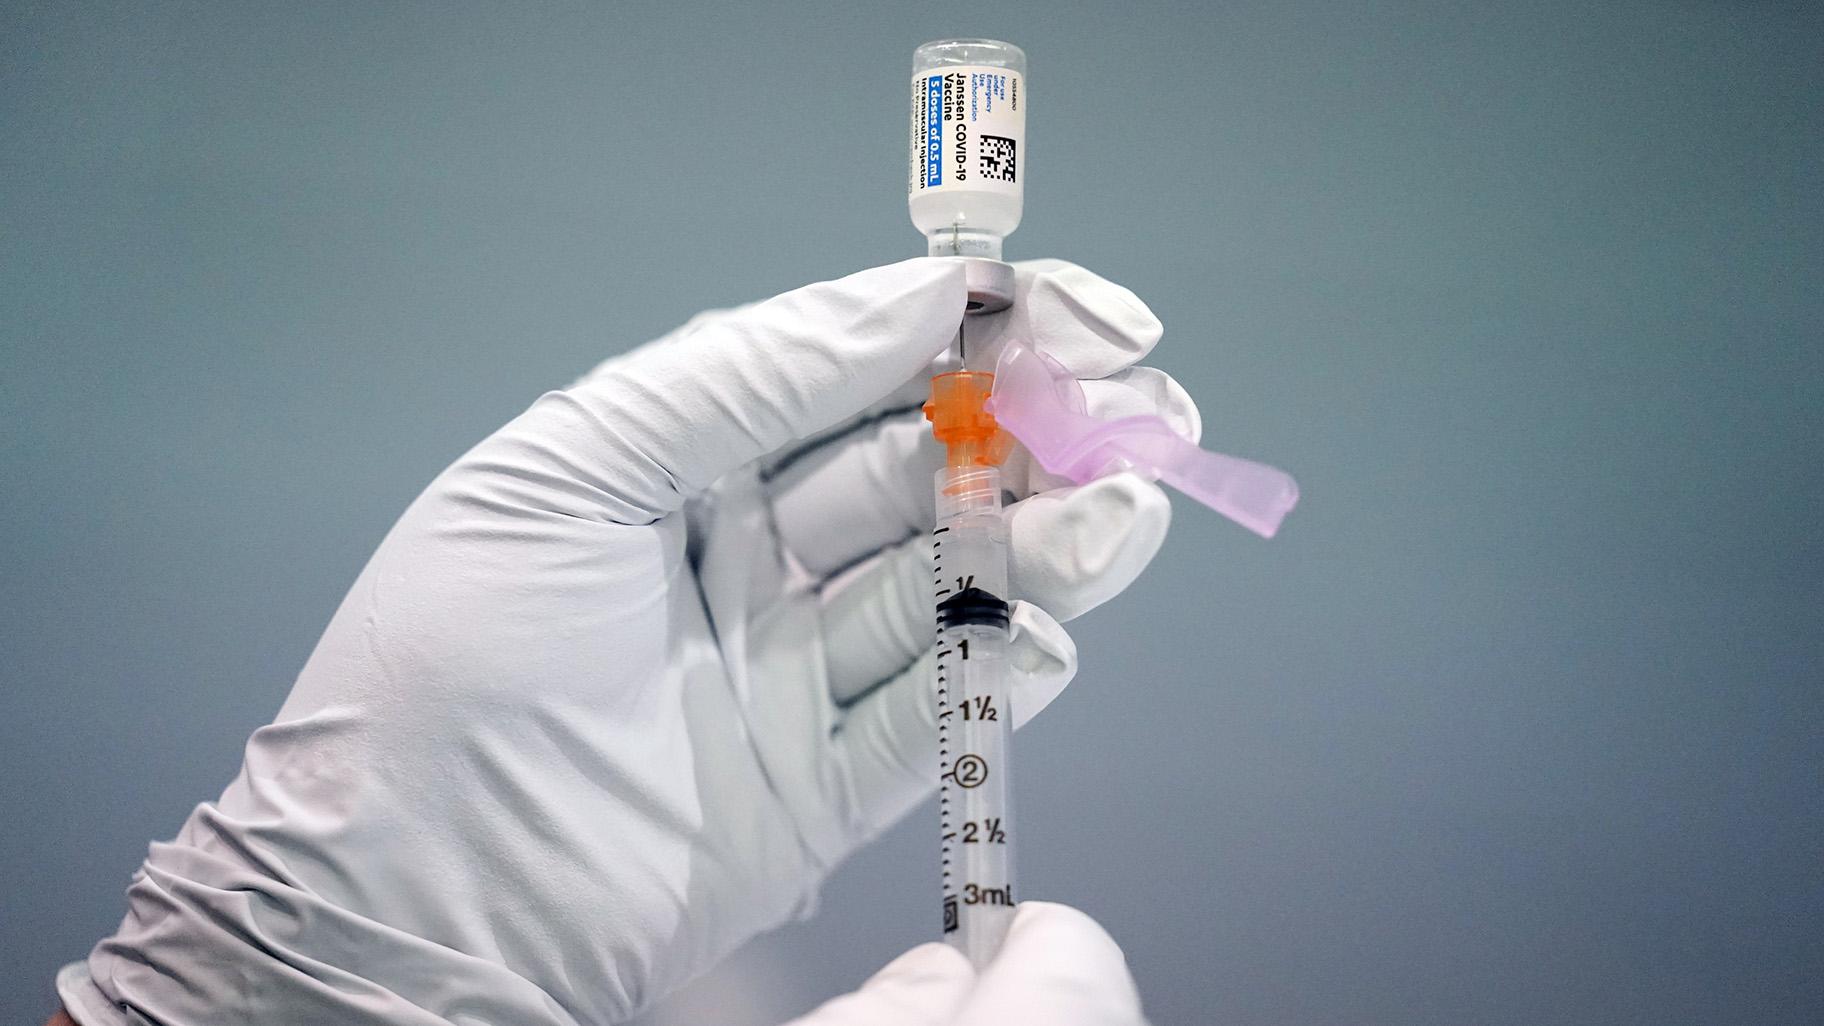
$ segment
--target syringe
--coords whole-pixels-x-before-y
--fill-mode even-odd
[[[1015,910],[1009,744],[1012,722],[1006,659],[1009,618],[1007,570],[1008,526],[1002,514],[1000,463],[1011,443],[983,408],[992,387],[993,374],[963,370],[934,376],[926,414],[949,456],[936,477],[937,520],[933,535],[937,643],[935,687],[939,744],[944,937],[981,968],[998,952]]]
[[[1001,512],[1001,464],[1013,442],[989,410],[996,409],[1043,468],[1083,484],[1114,467],[1155,476],[1268,538],[1299,496],[1292,477],[1272,467],[1200,450],[1158,416],[1126,416],[1107,422],[1089,415],[1075,376],[1034,348],[1031,339],[1002,337],[998,364],[1004,394],[989,403],[997,374],[970,369],[959,330],[956,371],[933,376],[926,414],[947,451],[946,466],[936,476],[936,525],[933,535],[937,644],[934,689],[938,725],[943,935],[980,969],[994,957],[1005,937],[1015,910],[1009,744],[1013,720],[1006,654],[1009,636],[1008,527]],[[1013,44],[987,39],[948,39],[924,44],[913,53],[907,190],[910,218],[927,240],[927,255],[961,261],[967,288],[966,314],[992,314],[1014,305],[1015,274],[1002,257],[1002,239],[1020,225],[1027,160],[1025,125],[1028,99],[1026,54]]]
[[[1012,443],[985,408],[994,374],[968,370],[959,330],[958,370],[935,376],[926,413],[949,455],[936,480],[937,522],[933,537],[937,644],[934,688],[938,716],[944,936],[980,968],[997,952],[1014,915],[1008,740],[1012,725],[1006,658],[1009,618],[1006,522],[1002,516],[1000,465]],[[926,237],[928,255],[962,261],[968,288],[967,314],[991,314],[1013,304],[1014,270],[1000,261],[1003,237],[1017,228],[1022,214],[1026,107],[1025,54],[1013,44],[987,39],[950,39],[924,44],[915,51],[911,87],[908,205],[913,222]]]

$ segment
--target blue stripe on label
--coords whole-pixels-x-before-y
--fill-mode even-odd
[[[942,184],[942,170],[941,151],[942,143],[941,112],[943,104],[942,76],[932,76],[927,79],[927,134],[926,157],[926,187],[934,187]]]

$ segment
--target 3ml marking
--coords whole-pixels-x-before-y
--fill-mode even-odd
[[[1007,906],[1014,905],[1011,892],[1011,884],[998,887],[981,887],[973,883],[964,885],[964,904],[974,905],[979,904]]]

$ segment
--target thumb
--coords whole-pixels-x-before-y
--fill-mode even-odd
[[[964,955],[947,945],[933,942],[911,949],[874,975],[857,991],[834,999],[786,1026],[948,1026],[976,976]]]
[[[610,520],[644,523],[673,511],[723,474],[793,440],[838,423],[905,383],[949,343],[962,319],[967,291],[959,263],[922,257],[804,287],[716,319],[666,345],[647,347],[601,369],[571,390],[548,394],[512,427],[526,439],[549,438],[560,470],[600,497]]]

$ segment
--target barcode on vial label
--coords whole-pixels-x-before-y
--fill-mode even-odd
[[[979,170],[983,179],[1012,183],[1016,182],[1016,141],[1011,138],[984,134],[979,137],[980,165]]]

